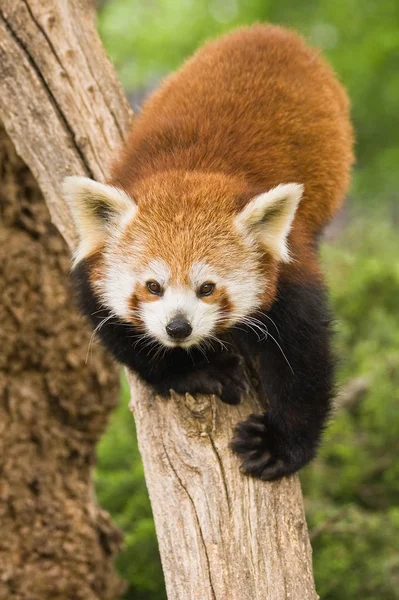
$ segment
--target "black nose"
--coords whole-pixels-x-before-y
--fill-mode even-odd
[[[192,330],[191,326],[185,319],[181,317],[177,317],[170,322],[166,327],[166,330],[169,336],[175,339],[185,339],[191,334]]]

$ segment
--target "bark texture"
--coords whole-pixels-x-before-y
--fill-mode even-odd
[[[228,449],[234,425],[261,408],[254,393],[238,406],[228,406],[215,397],[174,396],[170,401],[155,397],[142,387],[138,393],[136,379],[130,375],[131,388],[135,391],[130,404],[135,417],[140,448],[157,531],[168,596],[172,600],[314,600],[318,598],[314,586],[310,546],[299,480],[296,475],[270,484],[249,478],[241,473],[239,461]]]
[[[168,596],[172,600],[313,600],[317,598],[312,577],[311,554],[298,477],[271,484],[249,479],[240,473],[238,460],[231,454],[228,446],[233,424],[259,408],[257,398],[252,394],[240,407],[227,407],[214,398],[173,397],[170,401],[161,401],[131,376],[132,407],[136,419],[138,438],[155,519]],[[102,181],[113,150],[120,143],[130,120],[131,114],[112,68],[105,57],[94,28],[93,16],[85,0],[0,0],[0,56],[1,72],[0,114],[18,150],[35,175],[47,200],[54,222],[72,247],[75,238],[68,211],[59,196],[59,187],[64,174],[89,174]]]
[[[93,348],[86,365],[86,355],[91,333],[71,307],[72,297],[68,282],[70,254],[65,242],[51,223],[47,207],[31,173],[16,155],[11,141],[0,127],[0,288],[2,301],[0,307],[1,337],[0,366],[0,600],[54,600],[58,599],[95,600],[114,600],[123,587],[113,568],[113,557],[120,547],[121,535],[111,522],[109,515],[96,505],[91,479],[95,445],[105,428],[109,413],[118,397],[117,372],[100,348]]]

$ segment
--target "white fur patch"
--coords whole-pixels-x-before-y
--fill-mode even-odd
[[[245,275],[241,272],[226,278],[226,288],[234,308],[234,312],[231,316],[231,322],[233,323],[248,315],[259,307],[260,299],[260,292],[265,290],[266,282],[263,278],[262,282],[254,271],[247,271]]]
[[[149,264],[147,268],[142,277],[145,281],[154,280],[158,282],[162,287],[166,286],[169,281],[171,273],[170,268],[164,260],[158,259],[153,259]]]
[[[239,318],[247,315],[257,308],[259,304],[259,296],[260,290],[263,290],[267,282],[263,279],[261,282],[257,272],[255,261],[248,257],[246,265],[232,265],[228,272],[222,274],[218,274],[216,269],[202,261],[194,263],[190,271],[190,278],[194,286],[197,288],[203,283],[208,281],[224,287],[234,308],[234,312],[231,316],[231,323],[236,322]]]
[[[219,303],[205,302],[197,296],[196,292],[199,286],[206,282],[214,282],[216,286],[221,285],[226,289],[234,309],[230,317],[230,323],[233,324],[257,308],[259,304],[260,291],[264,289],[259,280],[254,262],[250,261],[242,268],[238,266],[227,273],[218,274],[217,269],[200,260],[190,268],[190,279],[193,287],[183,286],[170,286],[166,288],[162,297],[155,301],[143,303],[140,309],[140,314],[148,333],[166,346],[175,346],[176,342],[172,341],[166,333],[166,325],[179,314],[185,317],[192,327],[192,334],[183,342],[178,342],[181,346],[188,347],[199,343],[215,333],[221,315],[221,308]],[[160,271],[158,273],[158,281],[162,284]],[[164,263],[161,268],[165,269]]]
[[[214,269],[204,261],[200,261],[193,264],[190,270],[190,279],[194,287],[199,287],[202,283],[208,282],[217,283],[218,279],[217,275]]]
[[[122,259],[116,252],[117,242],[115,238],[114,244],[109,247],[105,254],[104,261],[106,266],[104,279],[99,285],[99,290],[104,303],[112,309],[116,315],[125,320],[129,320],[133,317],[130,305],[131,298],[138,283],[144,284],[149,280],[157,280],[162,286],[166,286],[170,277],[170,269],[165,261],[159,259],[150,261],[144,272],[136,263],[133,257],[138,257],[143,250],[139,247],[133,247],[131,252],[128,257]],[[149,304],[156,304],[159,302],[156,301]]]
[[[281,184],[267,192],[256,197],[245,206],[235,219],[235,225],[239,233],[244,236],[250,235],[267,248],[277,260],[288,262],[290,257],[287,243],[287,239],[298,205],[303,193],[303,185],[292,183]]]
[[[166,327],[171,320],[179,314],[185,317],[192,327],[192,334],[183,342],[178,343],[184,347],[189,347],[200,342],[214,331],[216,320],[219,314],[219,308],[217,304],[211,304],[203,302],[197,296],[195,291],[187,287],[179,286],[170,286],[165,291],[164,295],[157,301],[143,303],[141,309],[141,315],[149,334],[165,345],[171,347],[176,346],[176,343],[170,339],[166,332]]]
[[[143,269],[133,258],[142,256],[143,250],[137,246],[132,248],[128,256],[123,257],[117,252],[118,240],[113,239],[107,249],[104,256],[105,268],[105,276],[98,285],[98,289],[105,304],[111,308],[117,316],[128,321],[132,318],[130,301],[137,283],[144,285],[146,281],[155,280],[159,282],[164,290],[163,296],[148,302],[142,302],[139,307],[139,317],[142,321],[148,334],[166,346],[173,347],[177,345],[167,334],[166,327],[177,315],[181,315],[190,323],[192,330],[190,336],[178,345],[186,348],[198,344],[214,335],[222,314],[219,302],[206,302],[197,296],[198,287],[205,282],[212,282],[225,288],[234,309],[229,315],[229,325],[233,324],[249,314],[259,306],[260,293],[264,290],[265,280],[260,281],[256,263],[256,254],[248,256],[245,264],[235,265],[219,273],[217,268],[202,261],[193,264],[190,273],[191,286],[173,285],[170,280],[171,270],[167,263],[160,259],[153,260]]]
[[[106,261],[106,271],[105,276],[101,290],[101,296],[106,305],[111,308],[116,315],[126,321],[131,313],[129,304],[137,282],[137,278],[131,265],[117,258]]]

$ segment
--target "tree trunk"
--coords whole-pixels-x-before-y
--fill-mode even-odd
[[[228,444],[234,424],[260,408],[254,393],[239,407],[227,407],[214,398],[173,397],[169,402],[157,398],[131,375],[132,403],[149,492],[152,504],[169,600],[315,600],[310,548],[299,483],[297,475],[269,485],[240,474],[238,459],[229,452]],[[61,179],[68,174],[89,174],[100,180],[104,179],[105,169],[116,147],[121,141],[130,119],[130,112],[115,75],[105,56],[95,31],[92,12],[85,0],[0,0],[3,23],[0,27],[1,74],[0,114],[18,150],[35,175],[47,200],[54,222],[72,247],[75,238],[67,208],[59,196]]]
[[[71,294],[68,286],[69,254],[66,244],[52,224],[43,198],[30,172],[18,157],[4,130],[0,129],[0,207],[2,218],[0,233],[0,284],[1,292],[0,321],[2,326],[0,364],[0,515],[1,529],[0,552],[0,600],[53,600],[57,599],[114,600],[121,590],[121,583],[114,572],[113,557],[120,546],[121,536],[110,521],[108,514],[97,506],[92,489],[91,474],[95,445],[106,425],[108,415],[117,398],[118,386],[117,373],[99,348],[94,348],[86,365],[86,355],[91,334],[71,307]]]

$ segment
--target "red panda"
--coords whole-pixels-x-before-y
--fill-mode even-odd
[[[82,308],[113,355],[153,386],[159,395],[168,395],[172,388],[179,393],[216,394],[224,401],[235,405],[248,388],[243,361],[256,363],[260,392],[269,408],[238,425],[232,443],[247,474],[269,481],[297,471],[315,455],[330,409],[334,388],[334,362],[330,347],[330,314],[317,257],[318,236],[340,206],[348,185],[353,157],[353,139],[347,95],[326,62],[295,33],[276,26],[258,25],[239,29],[204,46],[175,73],[168,77],[134,120],[132,130],[106,185],[79,177],[68,177],[63,187],[80,235],[73,271]]]

